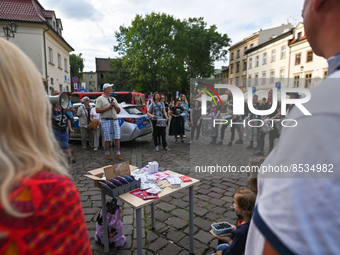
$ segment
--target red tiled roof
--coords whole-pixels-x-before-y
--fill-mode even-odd
[[[46,22],[46,20],[43,16],[43,10],[41,6],[34,0],[1,0],[0,3],[0,19],[20,21],[41,22]]]
[[[297,43],[295,42],[301,41],[307,38],[306,35],[304,36],[299,39],[295,38],[290,41],[289,44]]]
[[[109,63],[109,60],[111,59],[105,58],[96,58],[96,71],[99,72],[111,72],[114,70],[110,67]]]

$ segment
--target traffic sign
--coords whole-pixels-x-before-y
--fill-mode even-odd
[[[281,82],[276,82],[275,87],[280,90],[281,86]]]
[[[256,87],[252,87],[252,93],[255,94],[256,92]]]
[[[74,83],[78,83],[79,82],[79,78],[77,76],[73,76],[72,79],[72,80]]]

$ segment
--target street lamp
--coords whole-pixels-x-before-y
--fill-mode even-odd
[[[3,28],[4,33],[7,40],[9,40],[10,37],[13,37],[14,39],[14,35],[17,31],[18,26],[13,20],[12,22],[5,26]]]

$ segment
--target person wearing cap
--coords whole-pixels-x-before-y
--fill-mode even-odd
[[[90,120],[90,116],[91,108],[89,102],[90,104],[90,98],[86,96],[82,98],[83,105],[78,108],[77,115],[79,118],[79,125],[81,133],[81,137],[82,145],[83,149],[87,149],[87,139],[89,139],[90,148],[91,147],[93,147],[93,134],[94,133],[89,130],[88,131],[88,126],[91,121]]]
[[[105,158],[112,159],[109,149],[111,140],[113,139],[115,140],[115,144],[117,155],[117,160],[123,160],[120,150],[120,128],[118,120],[117,115],[120,111],[117,100],[113,97],[110,96],[112,89],[113,84],[105,83],[103,87],[104,94],[97,98],[96,103],[96,112],[100,114],[102,122],[102,126],[104,130],[105,148]]]

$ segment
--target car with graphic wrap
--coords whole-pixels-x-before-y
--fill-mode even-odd
[[[151,133],[152,133],[152,127],[151,122],[147,114],[145,114],[137,105],[121,103],[119,106],[121,108],[121,112],[117,115],[119,123],[121,130],[121,142],[133,141],[134,140],[142,137]],[[74,122],[72,126],[74,133],[70,135],[70,140],[81,140],[81,135],[79,125],[79,118],[74,114]],[[75,102],[74,107],[77,113],[78,108],[83,104]],[[90,103],[91,108],[96,106],[94,103]]]

